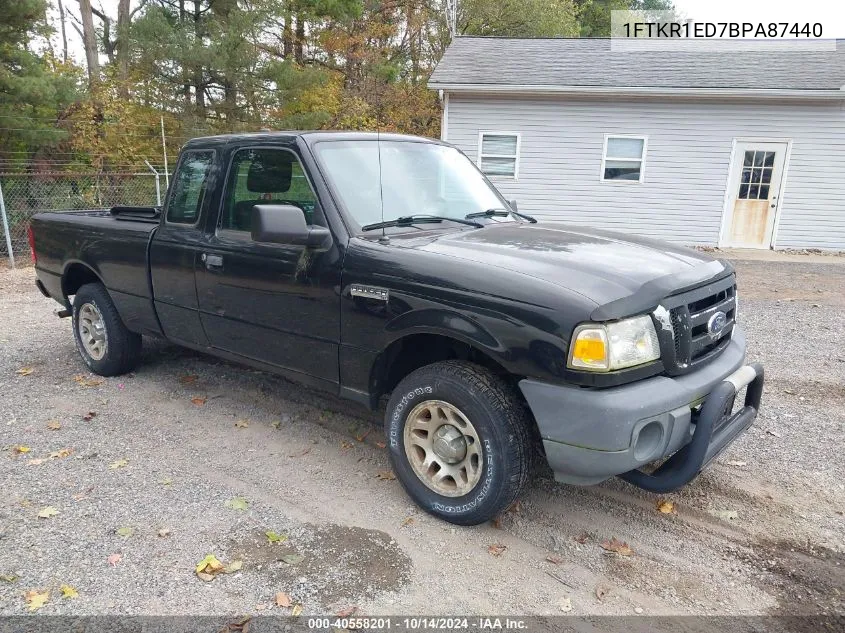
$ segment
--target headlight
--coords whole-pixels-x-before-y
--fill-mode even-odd
[[[569,368],[594,371],[612,371],[646,363],[660,358],[659,344],[651,316],[644,315],[615,322],[604,324],[589,323],[578,325],[573,335],[568,364]]]

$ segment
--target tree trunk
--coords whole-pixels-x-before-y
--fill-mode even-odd
[[[293,53],[293,30],[292,25],[293,17],[289,2],[286,7],[283,34],[283,56],[285,60],[290,59]]]
[[[93,22],[93,15],[91,5],[91,0],[79,0],[80,10],[83,28],[83,36],[85,51],[89,80],[89,86],[92,90],[99,82],[99,63],[97,45],[97,37]]]
[[[296,17],[296,29],[294,47],[294,58],[297,64],[303,65],[304,55],[305,23],[305,18],[300,12]]]
[[[65,18],[65,14],[62,0],[57,0],[58,7],[60,18],[60,30],[62,39],[63,51],[63,62],[67,64],[68,58],[68,51],[66,29]]]
[[[118,6],[117,29],[117,58],[119,85],[119,94],[124,98],[129,98],[129,65],[130,43],[130,0],[119,0]]]
[[[193,69],[193,77],[195,94],[196,116],[204,122],[206,117],[205,90],[205,86],[203,68],[201,65],[195,65]],[[203,34],[202,29],[202,12],[201,5],[199,0],[194,0],[194,15],[193,15],[196,45],[201,46]]]

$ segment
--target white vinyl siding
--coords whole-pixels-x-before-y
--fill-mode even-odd
[[[488,176],[494,176],[505,177],[514,179],[518,178],[519,168],[520,134],[510,132],[485,132],[479,132],[479,141],[478,164],[482,172]]]
[[[705,101],[683,100],[610,99],[476,95],[450,92],[448,140],[480,163],[480,132],[499,129],[519,129],[520,138],[518,179],[489,176],[506,199],[517,199],[520,210],[543,219],[552,219],[670,240],[684,245],[716,245],[718,241],[734,139],[787,139],[792,141],[788,170],[779,205],[775,237],[776,248],[845,249],[845,104],[838,102]],[[613,186],[596,176],[603,157],[605,136],[639,135],[647,138],[647,176],[639,186]]]

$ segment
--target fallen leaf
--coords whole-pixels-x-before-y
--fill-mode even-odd
[[[114,532],[119,536],[126,538],[130,537],[134,530],[130,527],[121,527]]]
[[[31,448],[27,446],[21,445],[15,445],[12,450],[14,454],[18,455],[22,454],[25,454],[31,451]]]
[[[616,553],[623,556],[630,556],[634,553],[627,543],[620,541],[614,537],[609,540],[607,540],[600,543],[601,548],[607,551]]]
[[[280,561],[290,565],[296,565],[304,559],[304,556],[297,554],[285,554],[280,557]]]
[[[90,421],[94,419],[97,415],[97,413],[93,411],[90,411],[82,417],[86,421]]]
[[[584,532],[573,538],[575,541],[580,544],[586,544],[589,540],[590,538],[588,532]]]
[[[608,594],[610,590],[609,586],[602,584],[598,584],[595,589],[595,596],[601,603]]]
[[[214,580],[214,575],[203,572],[198,572],[196,573],[197,577],[206,582],[210,582],[210,581]]]
[[[718,518],[728,521],[735,520],[739,518],[738,512],[735,510],[725,509],[720,510],[715,510],[712,514]]]
[[[240,511],[244,511],[248,509],[248,502],[245,498],[241,497],[235,497],[226,501],[224,505],[227,508]]]
[[[771,435],[777,438],[781,438],[782,436],[780,433],[771,429],[766,429],[766,432]]]
[[[17,374],[21,376],[26,376],[30,375],[34,372],[34,368],[30,367],[22,367],[16,371]]]
[[[392,471],[386,470],[382,471],[379,471],[376,476],[380,480],[395,480],[396,478],[395,474]]]
[[[122,559],[122,555],[118,553],[115,553],[108,556],[107,561],[111,566],[116,566]]]
[[[13,583],[17,581],[18,580],[18,576],[14,574],[9,574],[5,575],[0,575],[0,581],[6,582],[9,583]]]
[[[311,451],[311,447],[308,447],[299,452],[292,454],[289,455],[290,458],[299,457],[303,456],[307,454]]]
[[[362,443],[371,432],[373,427],[369,426],[365,427],[363,431],[360,428],[356,428],[353,433],[355,440]]]
[[[29,465],[36,466],[48,461],[49,461],[48,458],[34,458],[27,461],[28,466]]]
[[[51,506],[47,506],[42,509],[38,512],[38,518],[50,518],[59,514],[59,512],[56,508]]]
[[[567,613],[572,611],[572,607],[571,598],[567,596],[565,596],[560,599],[559,604],[560,611]]]
[[[495,557],[499,557],[507,548],[507,546],[503,544],[492,544],[488,546],[488,553]]]
[[[92,387],[101,385],[105,381],[101,378],[88,378],[80,374],[76,374],[73,378],[80,386],[85,387]]]
[[[406,517],[408,518],[404,519],[400,525],[400,527],[407,527],[411,525],[416,521],[413,517]]]
[[[731,466],[739,467],[743,467],[747,465],[747,462],[738,460],[728,460],[726,463]]]
[[[56,420],[52,420],[47,424],[47,428],[50,430],[59,430],[63,427],[62,426],[60,422]]]
[[[35,590],[29,590],[24,597],[28,605],[29,611],[35,611],[45,605],[49,600],[49,591],[40,592]]]
[[[276,420],[272,422],[271,425],[273,428],[278,430],[279,429],[281,425],[281,421],[280,420]]]
[[[249,421],[244,419],[235,422],[234,426],[237,428],[248,428],[249,426]]]
[[[172,479],[168,477],[163,479],[159,481],[159,484],[166,486],[168,486],[172,485],[173,481]]]
[[[556,565],[562,564],[564,562],[563,558],[559,556],[554,554],[551,554],[546,557],[546,561]]]
[[[188,374],[183,376],[179,377],[179,382],[184,385],[194,384],[198,379],[197,375]]]
[[[222,572],[227,573],[234,573],[241,570],[243,566],[243,561],[239,560],[235,560],[226,565]]]
[[[68,448],[63,448],[56,451],[50,453],[49,456],[52,459],[58,459],[67,457],[71,455],[74,449]]]
[[[289,595],[283,592],[278,592],[275,596],[275,602],[277,606],[281,607],[288,608],[292,606],[292,601]]]
[[[129,463],[130,462],[126,459],[122,459],[114,462],[109,465],[109,469],[118,469],[126,467]]]
[[[376,444],[377,447],[381,449],[387,448],[386,447],[386,443],[382,441],[377,441]]]
[[[296,604],[293,608],[290,615],[295,617],[298,616],[302,613],[303,609],[302,605],[300,604]]]
[[[280,543],[286,541],[288,537],[284,534],[280,534],[274,531],[266,531],[265,534],[270,544],[276,543]]]
[[[786,394],[787,394],[791,395],[795,393],[795,391],[787,388],[782,391]]]
[[[657,503],[657,508],[658,512],[665,514],[675,514],[676,510],[673,502],[668,500],[662,500]]]
[[[223,571],[224,567],[223,563],[217,559],[217,557],[213,554],[209,554],[197,564],[195,570],[197,574],[203,573],[210,574],[214,574]]]
[[[64,583],[60,588],[63,598],[77,598],[79,595],[77,590],[73,587]]]
[[[169,536],[171,532],[169,528],[163,528],[158,531],[158,536],[163,538]]]
[[[203,406],[206,402],[207,399],[204,397],[195,397],[191,399],[192,403],[197,406]]]
[[[337,612],[336,616],[341,618],[345,618],[355,614],[358,610],[357,606],[353,605],[345,608]]]
[[[354,445],[350,442],[344,439],[341,443],[341,447],[342,451],[346,451],[353,448]]]

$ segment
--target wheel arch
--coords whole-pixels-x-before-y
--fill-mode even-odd
[[[70,304],[69,297],[77,293],[80,287],[88,283],[103,283],[99,274],[89,265],[83,262],[76,260],[71,260],[65,266],[61,280],[61,287],[65,302],[69,306]]]

